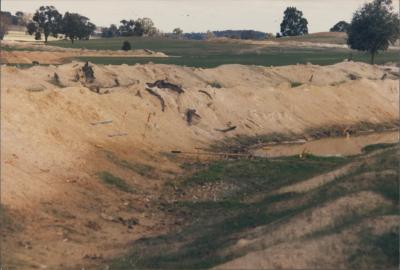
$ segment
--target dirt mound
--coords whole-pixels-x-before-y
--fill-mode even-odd
[[[322,268],[331,269],[337,268],[344,269],[361,269],[348,263],[357,253],[352,253],[357,245],[364,244],[357,237],[357,235],[368,229],[376,232],[380,232],[379,234],[389,233],[396,230],[396,225],[400,220],[397,216],[388,216],[383,218],[366,220],[359,226],[350,228],[334,235],[328,235],[317,238],[311,238],[303,240],[292,241],[291,243],[284,242],[267,248],[263,250],[250,253],[243,257],[239,258],[213,269],[318,269]],[[364,265],[360,268],[365,269],[374,269],[375,265]],[[391,269],[390,267],[385,269]]]
[[[108,66],[92,65],[94,80],[86,81],[82,72],[83,63],[74,62],[58,66],[37,66],[27,69],[5,66],[1,66],[1,115],[2,121],[1,138],[7,142],[1,149],[2,164],[1,201],[12,215],[24,216],[20,232],[8,236],[5,242],[10,254],[16,254],[14,263],[21,263],[20,268],[43,267],[57,268],[89,263],[125,251],[127,242],[152,233],[165,231],[169,221],[168,216],[159,212],[155,202],[159,195],[160,185],[180,171],[180,167],[166,158],[172,149],[193,151],[195,147],[204,147],[215,141],[240,134],[249,135],[267,134],[273,132],[300,133],[309,128],[334,125],[350,125],[362,122],[377,123],[398,121],[398,102],[399,88],[397,78],[384,67],[348,62],[326,67],[303,65],[273,68],[251,66],[227,65],[212,69],[200,69],[163,65]],[[151,88],[165,101],[165,112],[161,111],[160,100],[146,91],[146,85],[159,80],[180,86],[185,92],[179,93],[155,86]],[[199,117],[189,125],[187,121],[188,109],[195,110]],[[227,132],[218,132],[232,126],[236,128]],[[138,220],[138,225],[132,225],[130,220]],[[68,251],[69,263],[64,261]],[[355,81],[350,74],[357,75]]]
[[[125,51],[119,50],[120,51],[110,50],[92,50],[82,49],[66,48],[47,45],[42,43],[32,42],[2,41],[2,46],[12,48],[18,50],[1,50],[1,64],[60,64],[64,63],[69,59],[79,57],[154,57],[168,57],[167,55],[161,52],[157,52],[145,49]]]
[[[286,242],[286,241],[279,242],[275,245],[268,246],[264,249],[249,253],[244,256],[214,268],[212,269],[294,269],[299,268],[304,269],[323,268],[330,269],[334,268],[349,269],[360,269],[350,263],[357,255],[356,246],[366,244],[358,237],[367,231],[373,235],[382,235],[390,233],[396,230],[397,225],[400,220],[398,216],[385,216],[385,217],[365,219],[360,225],[353,226],[333,235],[321,235],[321,237],[313,237]],[[367,265],[363,264],[362,269],[374,269],[375,265]],[[396,269],[389,266],[385,269]],[[361,254],[362,247],[359,250]]]
[[[39,167],[63,167],[76,162],[96,145],[125,144],[154,151],[169,151],[174,149],[191,150],[196,146],[204,146],[213,141],[240,134],[254,135],[275,132],[293,132],[300,133],[306,129],[337,124],[348,125],[360,122],[380,123],[398,120],[398,82],[392,79],[380,80],[386,70],[379,67],[355,63],[344,63],[326,67],[310,66],[295,66],[272,68],[230,65],[208,70],[162,65],[110,66],[93,66],[95,81],[85,85],[77,73],[83,67],[82,62],[58,66],[38,67],[22,70],[12,67],[2,67],[2,94],[3,98],[2,115],[3,122],[2,135],[10,144],[3,156],[5,160],[14,160],[13,153],[21,158],[17,163]],[[186,93],[180,94],[157,88],[158,94],[164,99],[166,108],[162,113],[159,100],[145,91],[146,84],[162,79],[182,86]],[[195,109],[201,120],[195,125],[187,125],[186,114],[188,108]],[[94,127],[89,123],[111,119],[111,124]],[[216,131],[230,125],[238,126],[235,130],[225,133]],[[347,75],[357,73],[362,79],[352,81]],[[54,85],[53,78],[56,72],[59,78],[59,85]],[[224,88],[215,88],[211,86],[217,80]],[[126,136],[114,138],[108,136],[125,132]],[[290,87],[293,81],[301,83],[297,88]],[[11,169],[10,173],[24,173],[17,169]],[[210,94],[211,98],[198,91],[203,90]],[[97,89],[102,93],[110,93],[106,95],[96,94]],[[26,185],[32,181],[20,181]],[[315,78],[308,82],[311,75]]]
[[[79,57],[99,57],[103,56],[108,57],[168,57],[163,53],[146,50],[120,51],[112,51],[100,50],[96,51],[92,50],[69,50],[65,51],[1,51],[1,64],[30,64],[34,63],[43,64],[61,64],[65,62],[70,58]]]

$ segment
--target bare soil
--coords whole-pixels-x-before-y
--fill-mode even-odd
[[[213,142],[238,135],[256,135],[274,133],[301,133],[310,128],[335,125],[352,125],[362,122],[377,124],[399,121],[399,87],[397,78],[388,72],[398,69],[350,62],[324,67],[309,65],[302,65],[273,68],[233,65],[222,66],[214,69],[198,69],[165,65],[107,66],[93,65],[95,81],[87,82],[81,72],[83,63],[75,62],[58,66],[39,66],[23,69],[1,66],[1,138],[4,142],[1,149],[1,190],[2,206],[12,225],[2,229],[4,265],[10,269],[75,269],[90,265],[98,265],[105,260],[125,253],[130,242],[136,239],[169,231],[175,221],[162,207],[163,198],[162,185],[181,174],[182,168],[170,158],[171,150],[194,151],[196,147],[207,147]],[[154,89],[165,101],[165,112],[161,111],[160,101],[145,90],[146,84],[164,80],[183,87],[184,93],[179,94],[167,89]],[[336,203],[342,207],[369,200],[385,203],[381,197],[364,192],[345,199],[346,203]],[[200,119],[188,126],[186,115],[187,109],[195,109]],[[253,254],[241,263],[232,262],[231,267],[258,266],[251,263]],[[284,246],[280,247],[268,254],[284,255]],[[331,214],[336,208],[335,204],[325,206]],[[238,127],[226,133],[218,131],[232,126]],[[272,262],[258,261],[261,266],[273,266]],[[122,183],[127,183],[132,189],[124,191]],[[309,251],[319,249],[310,242]],[[356,74],[359,79],[353,80],[349,74]],[[282,233],[297,232],[282,229]],[[293,88],[293,82],[301,83]],[[55,72],[59,79],[54,82]],[[221,87],[214,87],[216,81]]]

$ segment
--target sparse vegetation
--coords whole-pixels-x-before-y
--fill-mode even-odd
[[[369,145],[363,148],[362,151],[367,153],[375,151],[380,149],[384,149],[392,147],[398,144],[396,143],[397,144],[379,143],[381,144],[377,144]]]
[[[388,149],[376,157],[372,163],[364,164],[354,171],[332,182],[305,193],[287,193],[276,195],[265,195],[254,202],[246,202],[246,198],[254,198],[262,194],[267,194],[281,187],[298,182],[325,171],[329,171],[336,167],[353,160],[353,159],[311,157],[306,160],[290,157],[279,163],[262,159],[253,160],[221,161],[210,164],[205,168],[197,164],[199,171],[182,183],[190,183],[188,188],[194,185],[200,186],[220,180],[227,186],[233,184],[237,187],[233,191],[221,193],[217,200],[193,201],[179,201],[166,207],[170,211],[183,214],[193,222],[178,231],[157,237],[142,239],[134,244],[132,253],[123,259],[114,261],[113,265],[114,269],[128,269],[133,267],[155,269],[165,268],[184,269],[199,269],[210,268],[244,254],[242,253],[220,253],[225,248],[233,245],[237,242],[236,235],[256,227],[262,226],[265,233],[275,230],[278,223],[286,223],[297,215],[333,201],[344,196],[363,191],[381,192],[380,187],[383,181],[398,195],[398,186],[395,173],[391,176],[391,180],[380,178],[389,176],[379,173],[378,178],[360,182],[355,180],[366,172],[396,168],[396,149]],[[380,266],[382,262],[389,261],[391,265],[398,261],[398,240],[392,232],[375,237],[370,234],[360,237],[360,244],[356,255],[349,259],[349,265],[359,266],[368,261],[374,267]],[[392,193],[387,198],[394,201],[393,208],[376,208],[373,212],[357,213],[351,211],[332,227],[326,227],[324,231],[317,231],[307,236],[317,239],[332,234],[339,234],[368,218],[395,213],[398,200]],[[269,210],[271,206],[293,200],[301,201],[301,203],[273,211]],[[364,240],[368,236],[368,245]]]
[[[126,169],[128,169],[139,174],[139,175],[151,178],[155,176],[155,168],[151,166],[144,164],[139,163],[130,161],[122,160],[119,158],[113,153],[109,151],[104,151],[105,154],[108,159],[109,160],[115,164]]]
[[[346,80],[342,80],[342,81],[335,82],[330,85],[332,86],[336,86],[346,83]]]
[[[294,88],[298,87],[304,84],[300,82],[290,82],[291,87]]]
[[[45,86],[41,85],[35,85],[28,87],[26,90],[29,92],[41,92],[45,90],[46,90]]]
[[[376,267],[374,266],[379,266],[378,269],[389,269],[393,268],[398,267],[399,263],[399,233],[394,227],[392,232],[384,233],[380,235],[373,235],[370,231],[366,229],[360,232],[359,236],[361,239],[361,247],[352,253],[348,258],[349,264],[351,269],[372,269]]]
[[[124,192],[132,193],[133,191],[133,189],[121,178],[112,174],[111,173],[106,171],[102,171],[97,174],[100,179],[106,184],[110,186],[112,186]]]
[[[243,135],[239,135],[232,137],[228,137],[221,141],[217,141],[210,145],[210,151],[220,151],[232,153],[246,153],[251,146],[266,144],[275,144],[285,142],[294,142],[299,140],[303,140],[308,137],[318,139],[328,137],[333,137],[346,136],[344,130],[348,129],[354,133],[370,131],[379,132],[390,130],[399,127],[397,123],[390,122],[377,124],[365,122],[361,122],[351,126],[345,125],[341,126],[339,125],[306,129],[303,133],[272,133],[254,136]],[[364,148],[364,151],[369,151],[369,149],[382,148],[386,147],[386,145],[379,144],[378,146],[369,146]],[[388,145],[389,148],[392,145]]]
[[[13,217],[11,215],[10,210],[6,205],[2,204],[0,204],[0,232],[2,233],[6,233],[7,229],[8,230],[12,232],[18,232],[22,230],[23,230],[23,228],[22,224],[13,219]]]
[[[222,84],[217,81],[212,81],[214,82],[209,82],[208,85],[214,88],[215,88],[219,89],[223,87]]]

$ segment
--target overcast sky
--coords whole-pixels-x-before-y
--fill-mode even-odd
[[[1,10],[15,12],[20,11],[33,13],[40,5],[53,5],[62,13],[67,11],[79,13],[88,17],[98,26],[107,26],[112,23],[118,24],[121,19],[126,19],[142,17],[148,17],[152,19],[157,27],[165,32],[170,32],[176,27],[180,27],[186,32],[203,32],[208,30],[245,29],[252,29],[267,32],[275,33],[279,31],[279,25],[282,19],[284,9],[288,6],[294,6],[303,11],[309,22],[309,32],[320,32],[329,30],[335,23],[341,20],[350,21],[353,12],[368,0],[110,0],[1,0]],[[400,0],[393,0],[397,11]]]

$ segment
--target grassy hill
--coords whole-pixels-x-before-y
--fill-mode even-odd
[[[347,34],[346,33],[338,32],[322,32],[320,33],[314,33],[307,35],[299,36],[287,37],[283,37],[275,40],[282,42],[292,41],[303,42],[318,43],[327,44],[331,44],[346,45]]]

